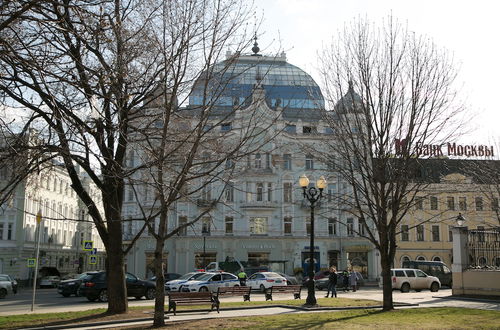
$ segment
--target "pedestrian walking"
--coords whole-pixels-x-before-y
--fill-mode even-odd
[[[351,270],[350,274],[349,275],[349,283],[352,288],[352,291],[355,292],[356,292],[357,284],[357,277],[356,272]]]
[[[348,292],[349,290],[349,274],[347,270],[344,270],[342,276],[343,274],[343,290],[344,292]]]
[[[237,276],[238,276],[240,282],[240,286],[246,286],[246,284],[247,274],[243,271],[245,270],[241,269]]]
[[[337,286],[337,276],[335,267],[331,266],[330,271],[328,278],[328,282],[326,298],[328,298],[331,291],[331,297],[337,297],[336,284]]]

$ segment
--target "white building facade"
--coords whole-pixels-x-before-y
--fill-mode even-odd
[[[103,269],[105,260],[104,247],[93,224],[86,213],[85,208],[71,187],[71,183],[66,171],[62,166],[54,164],[36,173],[32,174],[16,187],[15,192],[8,203],[1,206],[0,215],[0,273],[8,274],[26,284],[33,280],[34,268],[28,266],[28,259],[36,258],[36,240],[40,237],[39,276],[48,275],[62,275],[73,274],[88,270]],[[99,252],[96,264],[89,264],[88,251],[83,251],[82,245],[85,240],[93,241],[94,246]],[[8,179],[12,169],[3,166],[0,175],[0,182]],[[96,193],[96,189],[91,189],[90,180],[84,179],[87,189]],[[39,226],[36,219],[39,212],[43,218]]]
[[[227,186],[212,184],[201,192],[196,200],[179,200],[173,205],[169,217],[169,231],[195,218],[206,208],[216,204],[214,209],[192,226],[166,241],[165,256],[166,271],[184,273],[204,266],[213,261],[222,261],[233,258],[247,263],[249,267],[267,266],[272,269],[292,274],[302,270],[307,273],[310,243],[311,213],[309,202],[303,198],[302,191],[298,184],[299,175],[306,174],[313,183],[322,175],[327,179],[328,185],[324,192],[324,197],[315,209],[315,269],[319,270],[334,266],[340,269],[354,268],[372,281],[378,277],[378,255],[370,242],[356,234],[360,228],[356,217],[341,211],[335,196],[350,194],[352,189],[336,175],[335,169],[312,151],[321,149],[322,140],[335,138],[325,120],[324,99],[318,86],[308,74],[287,62],[284,54],[274,57],[253,54],[239,56],[229,71],[238,73],[238,78],[232,80],[218,101],[221,113],[231,113],[226,121],[216,120],[220,132],[237,131],[249,120],[261,121],[265,143],[259,150],[239,160],[236,165],[237,174]],[[145,232],[127,257],[127,270],[143,277],[151,276],[155,240]],[[141,218],[138,203],[148,204],[138,200],[129,193],[125,195],[123,208],[124,218]],[[140,220],[124,223],[125,240],[131,239],[141,226]],[[201,97],[195,85],[184,113],[201,104]],[[221,201],[214,201],[221,194]]]

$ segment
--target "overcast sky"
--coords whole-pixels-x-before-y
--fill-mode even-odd
[[[458,84],[468,105],[468,110],[474,113],[475,133],[463,137],[462,143],[491,144],[491,139],[500,140],[500,112],[498,98],[500,92],[498,80],[500,79],[500,17],[500,1],[490,0],[467,1],[463,0],[398,0],[260,0],[256,0],[257,17],[264,15],[264,22],[259,31],[263,34],[259,41],[261,49],[281,39],[281,48],[286,50],[288,62],[301,68],[312,75],[319,84],[319,79],[315,72],[317,51],[343,28],[344,24],[352,22],[357,17],[365,17],[376,23],[381,23],[384,18],[391,14],[401,22],[407,24],[409,29],[419,34],[429,36],[439,46],[447,49],[454,57],[459,66]],[[269,50],[278,48],[274,46]]]

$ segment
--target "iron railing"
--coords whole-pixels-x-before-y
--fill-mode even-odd
[[[467,245],[469,260],[468,268],[471,269],[500,270],[500,229],[476,230],[468,230]]]

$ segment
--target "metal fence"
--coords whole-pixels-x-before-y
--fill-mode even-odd
[[[469,230],[468,235],[467,244],[469,259],[468,269],[500,270],[500,229],[488,230]]]

